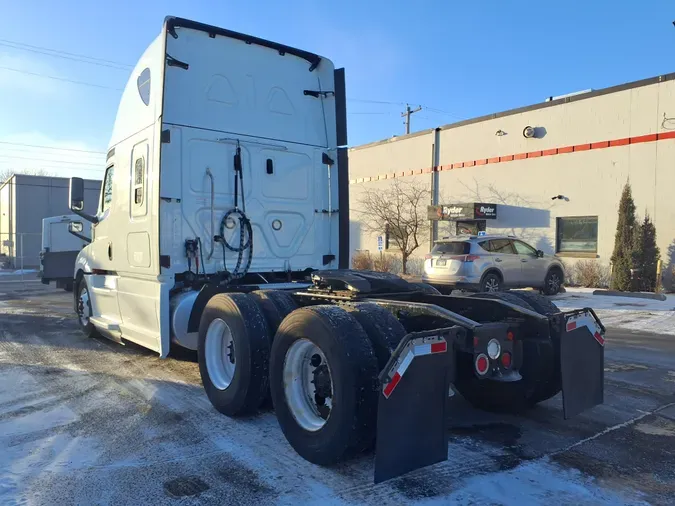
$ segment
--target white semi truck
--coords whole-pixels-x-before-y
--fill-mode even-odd
[[[257,411],[270,395],[282,432],[299,455],[316,464],[330,464],[376,445],[375,481],[380,481],[447,458],[447,401],[452,386],[477,407],[494,410],[521,410],[563,391],[564,415],[571,416],[602,402],[604,328],[591,309],[561,313],[545,298],[532,294],[494,294],[471,297],[443,296],[427,285],[410,283],[394,275],[349,270],[349,196],[344,72],[324,57],[277,43],[180,18],[166,17],[161,33],[140,58],[123,93],[113,131],[97,214],[83,213],[83,180],[71,179],[70,208],[92,224],[92,241],[78,255],[74,275],[75,309],[84,333],[138,343],[166,357],[175,346],[196,350],[204,389],[214,407],[229,417]]]

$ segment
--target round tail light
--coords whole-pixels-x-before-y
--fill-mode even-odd
[[[488,357],[484,354],[479,354],[475,360],[475,367],[476,371],[480,376],[484,375],[488,372],[489,368],[489,361]]]
[[[491,339],[488,343],[487,348],[487,352],[489,357],[494,360],[498,358],[501,352],[501,346],[498,340],[495,339]]]
[[[511,366],[512,362],[512,358],[510,353],[506,352],[502,354],[501,358],[501,362],[504,368],[509,369]]]

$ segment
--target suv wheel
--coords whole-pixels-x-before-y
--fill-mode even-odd
[[[491,293],[498,292],[502,290],[502,283],[501,279],[497,274],[493,273],[488,273],[482,278],[480,285],[480,292],[486,292]]]
[[[546,276],[543,291],[545,295],[554,295],[558,293],[563,283],[563,278],[561,270],[557,268],[553,268],[549,270]]]

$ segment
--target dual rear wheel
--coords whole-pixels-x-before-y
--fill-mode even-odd
[[[254,412],[262,405],[269,391],[282,432],[293,447],[306,460],[318,464],[333,463],[373,446],[376,424],[378,389],[377,375],[406,332],[403,327],[393,315],[375,304],[359,303],[343,306],[323,305],[298,308],[289,294],[269,291],[250,295],[240,294],[220,294],[209,300],[201,319],[199,333],[199,367],[205,390],[212,404],[222,413],[232,416]],[[273,334],[274,324],[279,328]]]

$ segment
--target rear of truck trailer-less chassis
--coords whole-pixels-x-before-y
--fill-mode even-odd
[[[90,336],[100,332],[117,340],[128,339],[167,356],[180,310],[187,335],[198,338],[181,343],[197,350],[202,383],[212,406],[229,417],[256,412],[271,399],[284,436],[299,455],[314,464],[329,465],[375,447],[375,481],[382,481],[447,458],[446,422],[451,384],[476,407],[516,412],[562,392],[566,418],[602,402],[604,329],[590,309],[563,314],[532,297],[498,294],[469,297],[441,296],[429,285],[414,284],[389,274],[326,269],[346,266],[349,259],[349,207],[344,73],[319,56],[282,45],[178,18],[167,18],[164,31],[145,53],[125,88],[108,155],[99,211],[95,217],[83,213],[83,182],[71,179],[71,209],[95,225],[93,241],[77,256],[75,306],[83,331]],[[248,79],[257,76],[260,87],[270,91],[266,101],[240,100],[238,110],[229,92],[238,86],[254,93]],[[311,271],[313,282],[293,291],[269,290],[280,285],[257,285],[257,278],[304,280]],[[224,240],[228,214],[236,211],[243,235],[237,246]],[[228,256],[227,249],[249,255],[232,270],[237,255]],[[214,225],[220,222],[220,236],[214,236]],[[254,255],[254,244],[267,246]],[[254,107],[261,102],[275,111]]]
[[[329,465],[375,446],[375,482],[379,482],[447,459],[448,438],[446,429],[450,393],[453,386],[478,408],[502,411],[519,411],[557,394],[562,388],[564,415],[568,418],[603,401],[603,327],[591,309],[544,315],[532,310],[530,305],[491,298],[442,296],[398,278],[389,289],[373,293],[333,289],[347,280],[369,280],[368,273],[348,271],[317,272],[312,289],[290,292],[268,290],[214,295],[206,305],[200,324],[200,370],[208,397],[218,410],[230,416],[252,412],[265,402],[269,390],[282,431],[291,445],[302,457],[316,464]],[[243,316],[232,318],[232,311]]]

